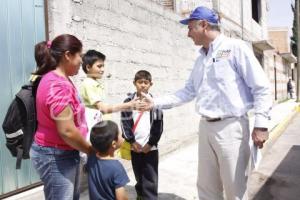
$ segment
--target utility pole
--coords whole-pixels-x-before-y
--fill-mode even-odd
[[[296,85],[297,93],[296,91],[297,97],[297,102],[299,102],[300,100],[300,26],[299,21],[300,13],[299,15],[300,10],[299,5],[299,0],[295,0],[296,17],[297,36],[297,87]]]

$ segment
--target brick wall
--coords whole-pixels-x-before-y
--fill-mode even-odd
[[[288,28],[285,28],[282,27],[278,28],[270,28],[268,34],[269,32],[269,37],[270,41],[278,51],[280,53],[286,53],[290,52],[290,43],[289,39]]]
[[[223,20],[222,20],[224,32],[228,35],[234,37],[238,38],[242,38],[247,41],[253,41],[267,39],[267,19],[266,0],[261,0],[261,16],[259,24],[254,20],[252,18],[251,0],[245,0],[241,1],[231,0],[223,1],[213,0],[216,10],[219,9],[223,16]]]

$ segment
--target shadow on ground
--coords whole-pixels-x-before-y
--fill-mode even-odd
[[[174,194],[168,193],[159,193],[159,195],[158,199],[161,200],[188,200],[186,199],[181,197]],[[132,186],[125,186],[126,190],[128,193],[129,200],[136,200],[136,195],[135,188]],[[88,194],[88,190],[86,190],[82,192],[81,195],[80,199],[83,200],[87,200],[89,199]]]
[[[159,195],[158,199],[161,200],[186,200],[186,199],[171,193],[159,193]],[[134,200],[136,199],[136,195],[135,188],[132,186],[127,186],[125,187],[127,192],[128,192],[129,200]]]

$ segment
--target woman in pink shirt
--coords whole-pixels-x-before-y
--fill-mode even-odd
[[[44,184],[44,192],[46,200],[79,200],[79,166],[80,160],[79,155],[79,151],[89,154],[93,151],[91,145],[84,139],[87,132],[86,122],[84,116],[84,106],[80,101],[78,94],[74,86],[69,77],[77,74],[82,61],[81,57],[82,47],[82,43],[73,35],[64,34],[57,37],[51,42],[42,42],[37,44],[35,50],[36,61],[39,66],[35,74],[43,76],[37,90],[36,102],[38,125],[33,144],[31,148],[30,155],[34,166]]]

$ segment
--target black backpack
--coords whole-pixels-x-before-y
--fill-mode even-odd
[[[35,100],[37,88],[41,78],[39,77],[34,81],[29,83],[22,86],[20,90],[15,96],[9,107],[2,125],[3,130],[5,134],[6,141],[6,145],[13,157],[17,157],[16,165],[16,169],[20,169],[22,159],[29,159],[29,153],[31,145],[33,141],[34,136],[37,126],[37,121]]]

